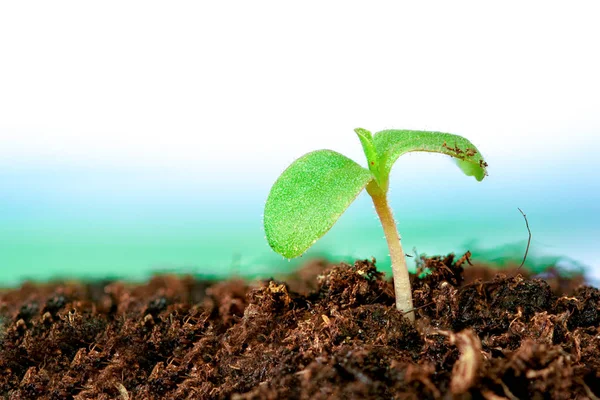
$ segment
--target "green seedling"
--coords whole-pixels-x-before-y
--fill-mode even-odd
[[[390,171],[399,156],[408,152],[418,151],[441,153],[453,157],[463,172],[481,181],[486,175],[486,163],[474,145],[463,137],[447,133],[404,130],[384,130],[373,135],[367,129],[355,129],[367,159],[368,170],[340,153],[329,150],[318,150],[307,154],[296,160],[284,171],[271,188],[264,210],[264,228],[269,245],[278,253],[288,258],[293,258],[301,255],[330,229],[363,189],[370,195],[382,225],[391,258],[397,309],[405,313],[409,319],[414,320],[411,289],[408,270],[398,231],[387,198]]]

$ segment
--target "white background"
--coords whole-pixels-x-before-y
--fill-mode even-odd
[[[240,171],[265,175],[270,182],[286,163],[305,152],[321,147],[335,149],[354,157],[362,156],[352,129],[359,126],[376,131],[386,128],[428,129],[459,133],[471,139],[485,155],[527,160],[534,159],[551,166],[553,158],[566,159],[595,154],[598,145],[600,92],[598,45],[600,30],[594,3],[504,2],[495,6],[480,2],[304,2],[296,4],[277,2],[89,2],[4,2],[0,7],[0,160],[7,165],[58,163],[81,165],[184,166],[199,171]]]

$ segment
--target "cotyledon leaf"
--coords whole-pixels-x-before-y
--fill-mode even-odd
[[[380,159],[376,149],[373,142],[373,137],[370,131],[362,128],[356,128],[355,132],[358,136],[363,148],[364,153],[367,159],[368,167],[375,177],[378,182],[380,179]]]
[[[266,202],[264,214],[264,228],[269,245],[278,253],[288,258],[293,258],[302,254],[331,228],[342,214],[365,187],[374,178],[371,172],[345,156],[330,150],[319,150],[307,154],[293,162],[274,183]]]
[[[458,165],[465,174],[469,176],[473,176],[480,182],[486,175],[486,164],[482,156],[475,146],[468,140],[461,136],[448,133],[407,130],[386,130],[375,133],[373,140],[374,145],[384,164],[384,173],[388,177],[393,165],[400,155],[409,152],[418,151],[442,153],[450,156],[456,159]]]

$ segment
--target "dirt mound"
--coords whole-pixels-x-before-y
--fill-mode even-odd
[[[252,284],[234,280],[214,284],[189,278],[157,277],[145,285],[132,286],[117,282],[88,285],[74,283],[39,286],[28,284],[16,290],[0,292],[0,394],[10,399],[215,399],[226,398],[249,399],[445,399],[449,398],[502,399],[595,399],[600,397],[600,290],[580,285],[581,278],[569,280],[551,275],[548,281],[511,274],[491,277],[490,272],[476,267],[462,268],[468,259],[451,256],[422,259],[420,269],[430,274],[412,281],[417,320],[413,325],[394,308],[393,287],[369,260],[357,261],[353,266],[312,264],[288,283],[272,280]]]

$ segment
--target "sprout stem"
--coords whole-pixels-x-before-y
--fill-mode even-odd
[[[410,321],[414,321],[415,317],[413,309],[413,305],[411,288],[408,270],[397,227],[385,193],[370,193],[377,213],[380,219],[389,249],[390,253],[392,267],[396,304],[396,308],[404,313]]]

